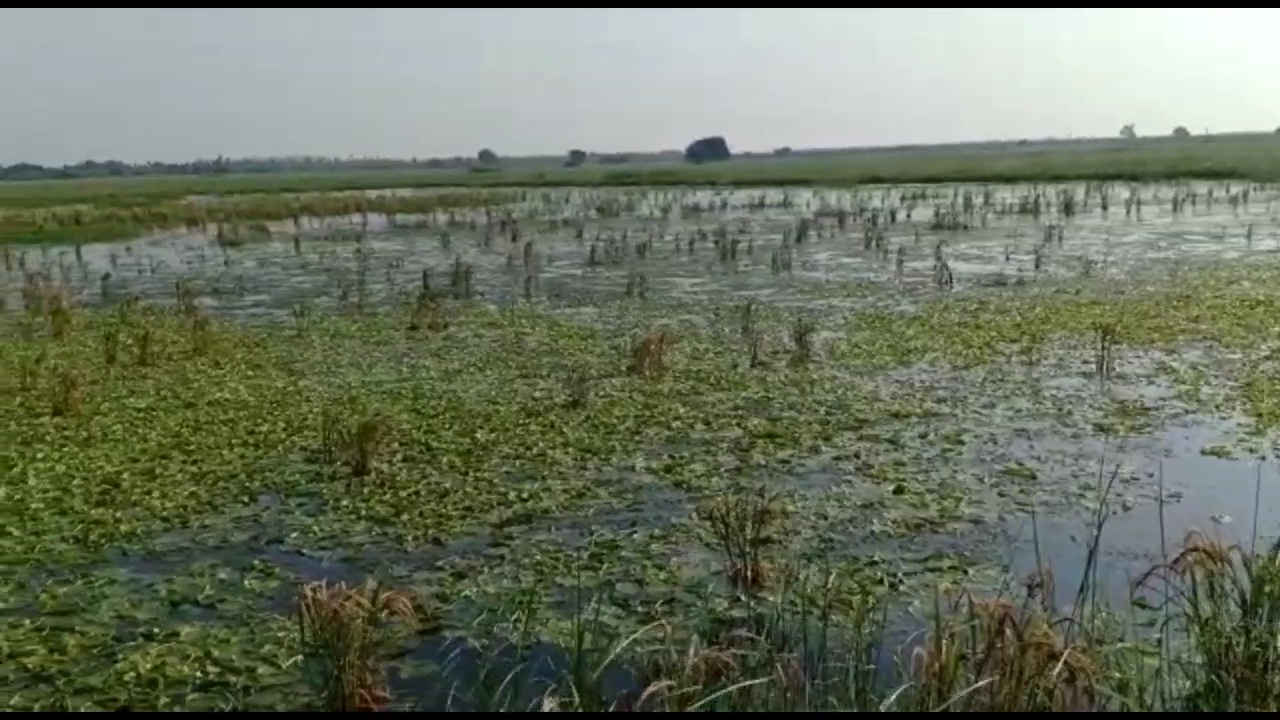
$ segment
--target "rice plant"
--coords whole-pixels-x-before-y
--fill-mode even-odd
[[[385,589],[371,582],[359,587],[349,587],[342,583],[330,585],[323,581],[303,586],[295,602],[299,644],[302,649],[304,677],[319,697],[324,711],[349,712],[379,710],[391,698],[381,661],[393,624],[412,625],[418,620],[412,599],[405,593]]]

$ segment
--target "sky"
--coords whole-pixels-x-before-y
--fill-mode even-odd
[[[1196,133],[1275,129],[1280,123],[1278,9],[689,9],[0,9],[0,163],[60,164],[88,159],[181,161],[199,157],[295,155],[417,157],[472,155],[485,146],[503,155],[562,154],[572,147],[601,152],[674,150],[703,135],[722,134],[734,150],[882,145],[1023,138],[1114,136],[1123,123],[1134,123],[1139,134],[1166,134],[1180,124]]]

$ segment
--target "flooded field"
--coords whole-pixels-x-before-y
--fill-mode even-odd
[[[942,586],[989,592],[1050,567],[1054,610],[1076,612],[1081,577],[1095,578],[1094,601],[1127,607],[1133,581],[1178,548],[1193,529],[1263,547],[1280,535],[1280,479],[1271,457],[1280,404],[1280,188],[1248,183],[872,186],[835,190],[552,189],[515,191],[513,202],[416,214],[310,217],[250,226],[227,223],[107,244],[8,246],[3,280],[4,550],[3,640],[14,663],[0,674],[13,708],[297,708],[305,688],[291,606],[301,582],[382,580],[415,596],[420,627],[399,641],[390,664],[397,705],[444,705],[438,671],[462,640],[529,638],[539,658],[582,638],[584,617],[619,639],[661,620],[682,637],[740,625],[753,603],[789,604],[813,583],[844,607],[887,593],[893,628],[916,628],[907,616]],[[484,686],[474,661],[465,661],[468,689]]]

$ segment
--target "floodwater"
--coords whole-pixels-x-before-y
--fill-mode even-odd
[[[908,307],[938,295],[938,257],[944,258],[957,294],[1023,286],[1029,291],[1065,278],[1092,282],[1105,292],[1150,269],[1175,269],[1208,260],[1240,261],[1280,251],[1280,190],[1251,187],[1248,203],[1221,182],[1139,187],[1142,209],[1124,207],[1129,188],[1116,186],[1105,214],[1081,184],[1047,186],[1041,217],[1017,210],[1033,189],[992,186],[987,212],[973,215],[966,230],[937,229],[932,212],[969,192],[980,197],[987,186],[865,188],[855,191],[540,190],[506,209],[515,221],[486,221],[486,210],[463,210],[426,216],[315,219],[272,226],[272,236],[229,247],[210,235],[166,231],[126,242],[69,247],[16,247],[13,253],[27,269],[45,268],[86,304],[112,303],[129,295],[171,303],[179,279],[196,288],[207,311],[246,321],[282,321],[299,305],[332,310],[352,302],[358,283],[373,307],[405,302],[427,282],[434,291],[450,290],[454,264],[470,266],[474,297],[501,305],[528,300],[582,322],[609,323],[600,305],[626,300],[670,304],[698,319],[697,305],[753,300],[821,315],[875,307]],[[1269,543],[1280,529],[1280,472],[1268,462],[1207,456],[1201,450],[1236,436],[1231,423],[1181,407],[1149,371],[1150,360],[1133,356],[1113,391],[1169,407],[1146,435],[1106,446],[1080,429],[1107,398],[1088,382],[1050,375],[1040,401],[1018,397],[1011,377],[992,380],[906,368],[881,377],[887,390],[922,383],[987,389],[1002,400],[958,412],[954,427],[976,437],[962,454],[938,458],[942,473],[996,474],[1019,463],[1064,486],[1105,485],[1114,472],[1095,562],[1103,602],[1123,604],[1134,582],[1194,529],[1248,542]],[[959,555],[979,566],[1001,565],[1016,578],[1046,565],[1055,576],[1055,602],[1069,608],[1088,565],[1097,503],[1026,501],[946,533],[902,539],[859,528],[840,528],[845,540],[833,552],[853,557],[881,554],[927,563],[940,554]],[[261,527],[234,545],[209,551],[200,560],[257,555],[308,579],[354,580],[368,573],[369,547],[310,551],[272,543],[284,530]],[[804,503],[822,504],[825,493],[849,491],[851,470],[834,459],[814,458],[789,478]],[[689,500],[673,491],[607,517],[591,517],[591,527],[654,525],[688,514]],[[137,577],[170,574],[196,559],[182,534],[157,541],[157,555],[168,559],[112,558],[113,565]],[[479,683],[477,664],[459,640],[425,640],[414,652],[422,662],[451,658],[460,663],[462,685]],[[483,552],[491,538],[462,538],[415,562]],[[588,528],[567,518],[536,521],[527,534],[584,535]],[[16,270],[3,274],[5,307],[20,307],[22,274]],[[445,689],[415,687],[413,678],[396,676],[397,685],[440,705]],[[1067,218],[1048,208],[1063,191],[1074,193],[1078,210]],[[534,665],[563,661],[561,650],[537,646]],[[878,239],[866,235],[867,208],[881,208]],[[1173,197],[1191,193],[1197,202],[1173,213]],[[817,219],[799,239],[801,216]],[[605,683],[625,690],[625,672]],[[1046,233],[1045,224],[1063,225],[1061,236]],[[288,596],[279,596],[272,609],[284,611]]]
[[[1212,538],[1249,547],[1267,548],[1280,537],[1280,475],[1274,461],[1259,459],[1226,459],[1203,454],[1200,450],[1230,436],[1213,433],[1203,425],[1170,428],[1160,432],[1156,441],[1166,454],[1151,458],[1141,470],[1164,486],[1163,502],[1139,503],[1121,493],[1104,513],[1097,545],[1096,568],[1090,565],[1089,555],[1098,516],[1082,512],[1079,517],[1021,517],[1011,521],[1010,534],[1015,538],[1012,567],[1015,575],[1026,576],[1036,568],[1036,558],[1058,578],[1056,603],[1065,609],[1075,602],[1079,581],[1088,574],[1096,578],[1098,600],[1114,608],[1124,608],[1132,592],[1147,595],[1160,587],[1148,578],[1148,571],[1175,556],[1189,532],[1198,532]],[[1113,469],[1103,464],[1099,473],[1101,482],[1107,483]]]
[[[421,216],[324,218],[274,224],[271,240],[252,239],[236,247],[222,247],[212,233],[162,232],[132,241],[83,246],[78,262],[71,247],[16,247],[28,268],[47,267],[59,272],[85,303],[132,294],[171,299],[175,279],[182,278],[201,290],[217,312],[253,317],[283,313],[303,302],[320,308],[336,303],[340,282],[354,282],[360,252],[368,258],[365,282],[371,304],[401,299],[419,287],[425,269],[436,288],[447,286],[455,259],[473,267],[475,292],[497,303],[523,298],[529,276],[533,297],[551,305],[570,308],[624,297],[630,276],[644,273],[649,298],[699,301],[756,298],[783,305],[861,307],[934,292],[935,251],[939,245],[959,291],[1035,283],[1039,278],[1092,276],[1113,280],[1155,265],[1280,251],[1280,190],[1252,189],[1248,204],[1228,204],[1222,184],[1190,184],[1200,201],[1175,215],[1171,210],[1172,186],[1142,186],[1143,208],[1127,213],[1115,197],[1107,214],[1094,205],[1066,219],[1015,213],[1017,200],[1032,191],[1026,187],[992,187],[992,209],[968,231],[934,230],[931,207],[950,204],[953,192],[981,193],[983,186],[877,189],[859,191],[654,191],[638,195],[606,190],[538,191],[509,207],[519,227],[486,225],[484,209]],[[892,223],[884,216],[882,249],[865,249],[864,223],[850,217],[842,229],[834,212],[901,205],[905,193],[916,206],[909,220],[903,210]],[[790,246],[791,270],[774,272],[774,254],[804,215],[820,217],[801,241]],[[6,301],[19,303],[20,273],[8,273]],[[1045,243],[1045,223],[1066,225],[1061,239]],[[1054,185],[1052,191],[1072,190],[1083,197],[1084,185]]]
[[[1095,279],[1100,288],[1122,287],[1128,276],[1153,267],[1175,268],[1204,259],[1239,259],[1280,251],[1280,189],[1200,182],[1139,186],[1130,204],[1128,186],[1113,185],[1105,213],[1097,193],[1078,183],[1034,187],[973,185],[869,187],[856,190],[538,190],[501,210],[467,209],[427,216],[314,218],[276,224],[269,239],[254,238],[234,247],[220,244],[213,233],[163,232],[131,241],[70,247],[16,247],[13,253],[27,269],[45,268],[87,304],[109,303],[131,295],[172,303],[178,279],[196,289],[207,311],[249,321],[285,319],[299,305],[325,310],[353,302],[362,257],[365,301],[374,307],[406,302],[426,281],[435,291],[448,290],[455,262],[471,266],[474,296],[500,305],[529,297],[551,311],[594,323],[609,323],[599,304],[631,299],[677,305],[687,320],[698,305],[756,299],[773,306],[798,308],[819,316],[870,307],[906,307],[938,295],[935,261],[940,253],[950,268],[956,293],[1023,285],[1030,291],[1057,278]],[[963,207],[966,192],[981,209],[966,219],[968,230],[936,229],[935,208]],[[1046,378],[1049,390],[1078,403],[1097,393],[1070,385],[1072,378]],[[19,307],[22,276],[16,269],[3,275],[6,307]],[[884,236],[868,249],[867,218],[878,207]],[[1164,468],[1170,485],[1194,482],[1172,458]],[[1001,441],[1014,448],[1029,419],[1018,416]],[[1069,218],[1059,212],[1062,193],[1072,194],[1076,208]],[[800,217],[818,218],[801,240],[797,228]],[[1039,217],[1028,212],[1030,197],[1042,199]],[[1131,391],[1148,392],[1154,385],[1140,377]],[[1175,214],[1172,199],[1195,196]],[[790,269],[778,267],[779,256],[790,253]],[[1080,442],[1071,440],[1063,452],[1077,452]]]

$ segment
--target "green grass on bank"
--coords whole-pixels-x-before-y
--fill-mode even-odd
[[[401,170],[315,173],[89,179],[0,183],[0,244],[73,244],[127,239],[159,229],[200,228],[303,217],[369,213],[416,213],[442,208],[493,205],[505,199],[479,189],[555,187],[639,187],[643,186],[770,187],[818,186],[835,188],[870,183],[1109,181],[1164,181],[1184,179],[1238,179],[1258,182],[1280,180],[1280,135],[1238,135],[1176,140],[1165,138],[1084,143],[1020,144],[834,152],[783,158],[752,157],[705,165],[641,161],[631,165],[470,170]],[[442,193],[367,197],[337,193],[392,188],[444,188]],[[192,196],[212,196],[218,199],[191,202]]]
[[[780,158],[746,158],[700,166],[682,163],[639,163],[628,166],[549,167],[514,170],[408,170],[281,174],[121,178],[0,183],[0,208],[31,208],[83,203],[105,206],[136,206],[198,194],[278,193],[453,186],[568,186],[715,185],[729,186],[848,185],[868,183],[1021,182],[1068,180],[1150,180],[1239,178],[1260,181],[1280,181],[1280,135],[1257,134],[1176,140],[1161,138],[1062,146],[1005,144],[958,149],[929,147],[859,151]]]

